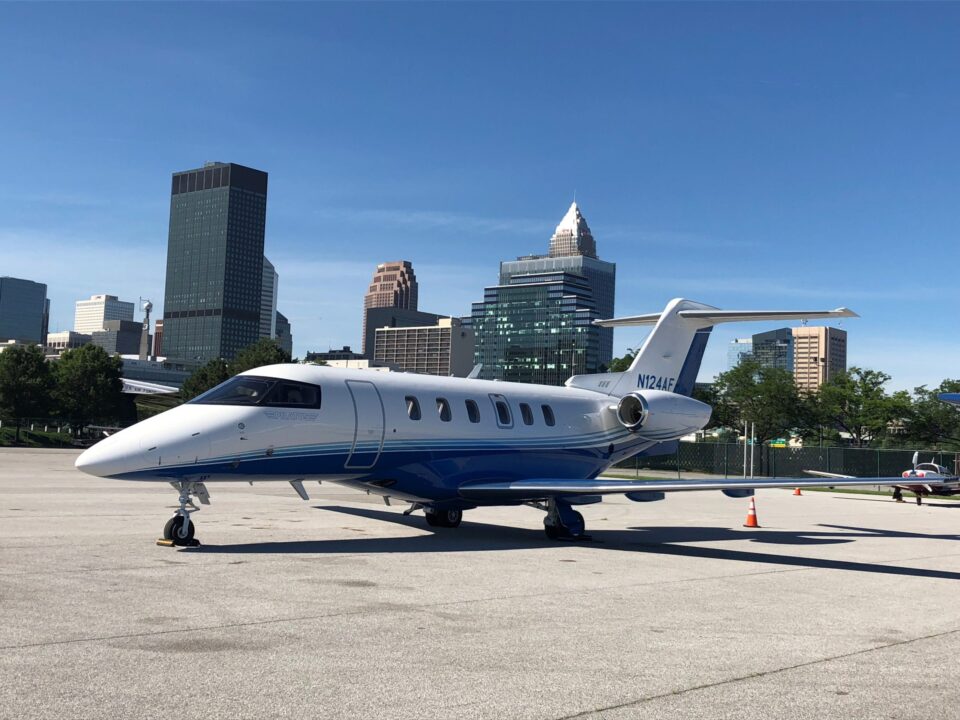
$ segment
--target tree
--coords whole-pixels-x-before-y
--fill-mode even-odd
[[[637,350],[631,348],[627,348],[626,354],[622,357],[612,359],[609,364],[607,370],[609,372],[623,372],[627,371],[635,358]]]
[[[267,365],[286,363],[291,362],[291,356],[282,349],[274,339],[268,338],[262,338],[255,343],[240,351],[235,358],[229,365],[230,376],[235,375],[248,370]]]
[[[50,369],[40,348],[32,345],[26,346],[15,345],[0,353],[0,413],[5,419],[12,420],[16,426],[15,442],[19,444],[21,427],[24,419],[47,414],[50,408],[53,379]]]
[[[802,419],[799,412],[800,400],[792,373],[780,368],[764,367],[752,360],[744,359],[734,368],[718,376],[715,385],[714,424],[739,429],[746,423],[753,426],[757,442],[761,443],[786,434],[795,428]]]
[[[930,390],[923,386],[915,388],[914,401],[905,424],[906,438],[916,443],[926,444],[931,443],[952,449],[960,448],[960,413],[957,408],[939,400],[938,394],[948,392],[960,392],[960,380],[943,380],[938,388]]]
[[[851,367],[847,372],[836,375],[821,386],[818,395],[820,411],[825,422],[849,434],[855,447],[863,447],[871,440],[880,439],[887,435],[891,423],[909,414],[909,397],[903,392],[892,397],[886,394],[884,386],[890,379],[889,375],[880,371]]]
[[[76,430],[94,421],[108,422],[116,420],[123,408],[122,382],[121,378],[122,362],[119,357],[111,357],[99,346],[88,344],[81,347],[65,351],[55,366],[54,376],[56,381],[54,396],[55,403],[62,417]]]
[[[228,379],[231,375],[227,363],[221,359],[213,359],[192,373],[183,384],[180,394],[185,401],[194,398]]]

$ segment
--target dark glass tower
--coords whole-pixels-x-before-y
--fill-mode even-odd
[[[792,328],[782,328],[762,333],[754,334],[752,338],[752,359],[762,366],[782,369],[792,372],[794,371],[794,340]]]
[[[45,344],[46,340],[49,311],[49,302],[46,298],[47,288],[45,284],[29,280],[3,276],[0,280],[0,342],[15,340],[22,343]]]
[[[475,362],[483,365],[480,376],[484,378],[561,385],[572,375],[602,372],[612,358],[613,330],[592,325],[593,319],[614,317],[616,265],[597,258],[595,240],[577,205],[573,203],[551,238],[549,255],[532,255],[500,263],[499,285],[486,288],[483,303],[474,303],[471,321],[475,334]]]
[[[176,359],[205,361],[215,358],[232,359],[238,351],[257,341],[260,334],[260,316],[268,173],[231,163],[206,163],[203,168],[174,173],[172,184],[164,311],[163,355]]]
[[[589,282],[583,276],[567,272],[546,272],[538,275],[511,275],[505,284],[486,288],[483,302],[473,304],[471,322],[475,335],[475,362],[482,364],[480,378],[561,386],[572,375],[596,372],[599,365],[599,336],[591,322],[599,317]]]

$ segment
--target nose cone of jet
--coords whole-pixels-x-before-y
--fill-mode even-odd
[[[140,450],[139,443],[135,437],[124,431],[115,435],[102,440],[82,453],[75,462],[76,469],[88,474],[99,477],[107,477],[116,476],[134,469],[139,463]]]

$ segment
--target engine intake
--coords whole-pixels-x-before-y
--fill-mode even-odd
[[[622,397],[617,406],[617,415],[620,422],[630,431],[637,431],[643,426],[649,415],[649,406],[646,400],[640,395],[636,393],[631,393]]]

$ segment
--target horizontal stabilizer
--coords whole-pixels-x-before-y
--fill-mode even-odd
[[[742,490],[774,488],[846,487],[876,485],[892,486],[904,483],[903,477],[805,479],[795,478],[760,478],[729,480],[698,478],[678,480],[628,481],[602,477],[593,480],[563,479],[528,479],[515,481],[466,483],[458,489],[462,498],[474,500],[501,501],[533,500],[570,495],[590,495],[715,490]]]
[[[748,311],[709,309],[687,309],[677,311],[677,316],[687,320],[700,321],[704,327],[721,323],[751,321],[774,321],[824,319],[847,317],[859,317],[855,312],[847,308],[842,307],[833,310],[797,311],[755,310]],[[661,312],[611,319],[594,320],[594,324],[603,327],[616,327],[654,325],[661,319]]]

